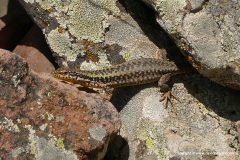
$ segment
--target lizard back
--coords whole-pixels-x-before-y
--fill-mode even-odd
[[[53,76],[60,79],[74,83],[78,83],[84,86],[89,87],[94,87],[98,88],[109,87],[115,88],[118,87],[143,84],[150,83],[156,81],[164,74],[177,72],[178,70],[177,66],[173,62],[167,61],[163,61],[158,59],[148,58],[137,59],[131,60],[126,62],[112,67],[106,68],[99,70],[83,70],[69,69],[57,70],[53,72]]]

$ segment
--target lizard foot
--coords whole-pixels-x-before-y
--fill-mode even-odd
[[[160,99],[160,102],[164,102],[164,107],[167,108],[168,104],[169,101],[172,107],[173,105],[171,98],[172,98],[172,97],[178,101],[179,101],[179,99],[173,95],[172,95],[171,91],[168,91],[164,93],[163,94]]]

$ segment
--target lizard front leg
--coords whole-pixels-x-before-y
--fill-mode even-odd
[[[110,100],[112,96],[113,88],[111,88],[107,85],[101,82],[93,81],[89,81],[88,83],[87,81],[89,87],[95,88],[101,97],[106,100]]]
[[[101,92],[99,91],[101,97],[106,100],[110,100],[112,96],[112,93],[114,88],[110,88],[109,86],[105,85],[103,85],[102,89],[101,87]]]
[[[171,97],[174,97],[176,100],[177,98],[172,95],[169,87],[167,83],[169,80],[171,76],[171,73],[167,73],[167,74],[162,75],[159,80],[158,83],[159,88],[160,86],[160,91],[164,93],[163,94],[161,98],[160,97],[160,101],[164,101],[164,105],[166,109],[169,101],[173,107],[173,105],[171,99]]]

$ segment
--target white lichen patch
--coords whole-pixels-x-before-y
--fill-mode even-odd
[[[110,0],[100,1],[94,0],[90,1],[86,0],[78,1],[74,0],[69,6],[69,9],[68,14],[70,18],[69,21],[70,22],[68,26],[70,33],[80,40],[87,39],[96,43],[98,42],[102,42],[104,39],[104,32],[107,27],[108,27],[107,23],[104,23],[104,29],[103,26],[103,22],[107,17],[107,13],[111,13],[117,15],[119,14],[119,10],[116,6],[116,0]]]
[[[105,137],[107,133],[105,129],[101,126],[98,127],[90,128],[89,131],[91,138],[96,139],[94,140],[102,141],[104,137]]]
[[[12,156],[13,158],[17,158],[18,156],[19,155],[24,152],[26,152],[26,149],[23,147],[18,147],[12,150]]]
[[[20,119],[17,119],[17,121],[19,124],[22,123]]]
[[[43,0],[23,0],[27,3],[33,3],[38,2],[36,3],[41,3]]]
[[[64,123],[65,121],[64,122],[65,118],[64,116],[56,116],[55,120],[56,122],[60,122]]]
[[[43,123],[40,127],[39,126],[40,130],[44,131],[48,125],[46,122],[44,125]]]
[[[15,88],[17,88],[19,83],[21,82],[19,78],[19,74],[15,75],[12,77],[12,79],[13,83]]]
[[[68,61],[75,61],[77,57],[80,53],[80,50],[83,48],[79,45],[75,44],[70,41],[72,41],[67,32],[61,33],[59,33],[57,29],[55,29],[50,32],[47,37],[48,43],[51,47],[52,50],[57,53],[62,57],[66,57]]]
[[[20,132],[20,130],[18,126],[18,123],[13,123],[13,121],[12,120],[5,117],[4,116],[4,120],[0,122],[0,130],[6,129],[11,132]]]
[[[166,146],[166,143],[164,137],[162,128],[160,127],[160,123],[158,122],[154,122],[150,120],[141,118],[139,120],[137,132],[138,139],[145,143],[148,155],[155,155],[159,158],[157,159],[169,159],[169,151]]]
[[[176,26],[181,23],[182,18],[182,14],[179,14],[180,11],[184,9],[185,6],[186,8],[186,1],[178,0],[170,0],[172,1],[166,0],[158,0],[156,4],[156,9],[159,14],[159,17],[163,17],[161,18],[166,21],[162,22],[158,22],[166,29],[168,29],[168,32],[174,34],[176,31]]]
[[[112,66],[111,65],[107,59],[107,58],[106,54],[102,53],[100,53],[98,54],[99,60],[99,62],[97,63],[91,61],[89,62],[84,61],[81,65],[81,70],[95,70],[105,68]]]
[[[43,119],[47,119],[49,121],[53,119],[54,119],[54,118],[53,114],[46,112],[44,116],[43,114],[42,117]]]
[[[83,50],[83,46],[81,45],[81,41],[84,40],[91,41],[95,43],[103,42],[106,30],[110,25],[108,21],[111,17],[118,16],[120,15],[120,11],[116,4],[116,0],[106,0],[102,1],[94,0],[80,0],[82,1],[74,0],[70,1],[54,0],[43,1],[43,0],[28,0],[24,2],[31,3],[38,3],[40,12],[45,12],[42,14],[47,14],[48,18],[57,20],[58,25],[57,28],[47,32],[43,29],[48,43],[52,51],[56,53],[60,56],[66,58],[66,61],[75,61],[79,54],[85,54],[85,50]],[[54,29],[54,26],[49,27]]]
[[[29,125],[25,125],[24,128],[28,129],[29,133],[28,139],[29,143],[25,148],[26,149],[16,149],[15,153],[19,155],[21,151],[34,155],[34,159],[38,160],[47,159],[56,159],[56,155],[57,157],[61,157],[61,159],[68,160],[76,160],[78,159],[76,154],[72,151],[68,150],[66,150],[55,145],[57,140],[55,137],[56,136],[49,137],[52,139],[47,140],[44,138],[39,137],[35,134],[35,130],[32,129],[33,127]]]
[[[38,107],[39,109],[42,108],[42,103],[40,97],[37,101]]]
[[[153,121],[163,122],[169,115],[167,110],[163,107],[165,107],[162,102],[159,101],[160,96],[156,94],[157,95],[154,95],[146,96],[143,101],[143,110],[142,108],[143,115],[144,117],[149,119]]]

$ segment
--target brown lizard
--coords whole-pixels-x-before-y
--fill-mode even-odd
[[[171,75],[175,74],[182,73],[175,64],[175,63],[170,61],[150,58],[139,58],[141,59],[136,59],[128,61],[122,64],[117,65],[109,68],[105,68],[100,70],[90,70],[68,69],[61,69],[57,70],[52,73],[53,77],[69,82],[76,84],[79,84],[85,87],[98,88],[104,88],[107,92],[110,88],[114,88],[128,86],[144,84],[153,82],[158,80],[158,85],[163,93],[164,92],[163,96],[160,100],[162,101],[165,100],[165,106],[167,106],[167,102],[170,101],[171,95],[170,89],[166,83],[169,79]]]

